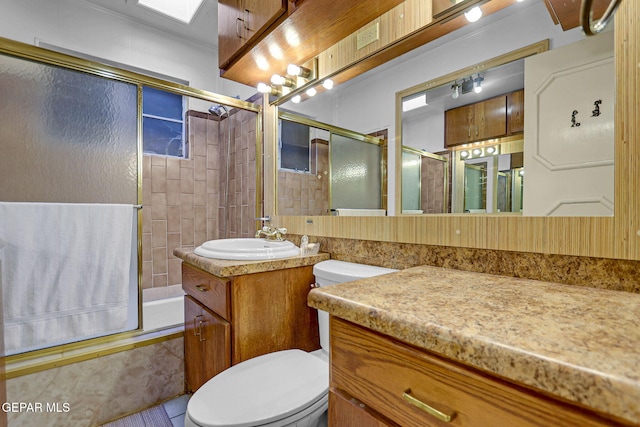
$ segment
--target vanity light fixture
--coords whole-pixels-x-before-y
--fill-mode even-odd
[[[479,6],[475,6],[468,11],[464,13],[465,18],[470,22],[472,23],[477,21],[481,18],[483,13]]]
[[[257,90],[261,93],[273,95],[279,95],[280,93],[279,89],[275,87],[261,82],[257,86]]]
[[[453,82],[455,83],[451,86],[452,90],[452,98],[454,99],[458,99],[460,95],[460,86],[457,82]]]
[[[294,82],[294,81],[286,77],[282,76],[278,74],[274,74],[271,78],[271,83],[275,85],[290,87],[293,87],[295,83]]]
[[[311,70],[294,64],[289,64],[287,68],[287,74],[291,75],[292,76],[299,76],[303,78],[308,78],[311,74]]]
[[[473,79],[470,77],[468,80],[464,79],[463,80],[461,87],[461,92],[462,94],[466,94],[472,92],[474,84],[473,83]]]
[[[473,89],[475,93],[480,93],[482,92],[482,88],[481,84],[484,79],[484,78],[479,75],[472,81],[474,82]]]

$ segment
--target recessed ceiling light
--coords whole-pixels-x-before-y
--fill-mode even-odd
[[[157,12],[178,20],[188,24],[191,21],[203,2],[203,0],[138,0],[138,4],[151,9]]]

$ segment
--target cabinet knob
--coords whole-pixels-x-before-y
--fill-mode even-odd
[[[438,410],[414,397],[410,394],[412,389],[407,389],[402,396],[407,402],[420,409],[426,412],[440,420],[444,422],[451,422],[456,415],[455,411],[450,414],[447,414]]]

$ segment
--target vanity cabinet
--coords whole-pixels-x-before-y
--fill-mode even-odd
[[[407,427],[442,426],[540,426],[603,426],[622,425],[589,410],[505,381],[496,377],[413,347],[381,334],[332,316],[331,321],[331,372],[329,416],[331,426],[350,425],[379,427],[400,425]],[[340,424],[337,420],[360,420],[355,423]],[[443,419],[450,416],[449,422]]]
[[[220,68],[224,68],[238,55],[242,52],[244,47],[258,38],[267,28],[287,11],[287,0],[219,0],[218,5],[219,62]]]
[[[230,355],[230,324],[212,311],[208,309],[189,296],[185,296],[184,302],[185,306],[185,333],[184,338],[185,354],[189,354],[189,359],[185,359],[185,380],[189,390],[193,392],[209,379],[231,366]]]
[[[306,351],[320,349],[317,316],[317,311],[307,306],[307,296],[314,282],[313,265],[227,277],[218,277],[184,262],[182,268],[182,285],[185,292],[185,376],[188,391],[193,392],[209,379],[226,368],[251,358],[276,351],[297,348]]]

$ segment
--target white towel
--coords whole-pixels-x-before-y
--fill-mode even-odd
[[[133,222],[132,205],[33,203],[12,203],[0,202],[0,239],[4,244],[4,262],[2,268],[2,279],[5,327],[5,353],[9,354],[41,348],[60,343],[120,330],[126,325],[129,294]]]
[[[337,216],[386,216],[386,210],[382,209],[353,209],[337,208],[335,210]]]

